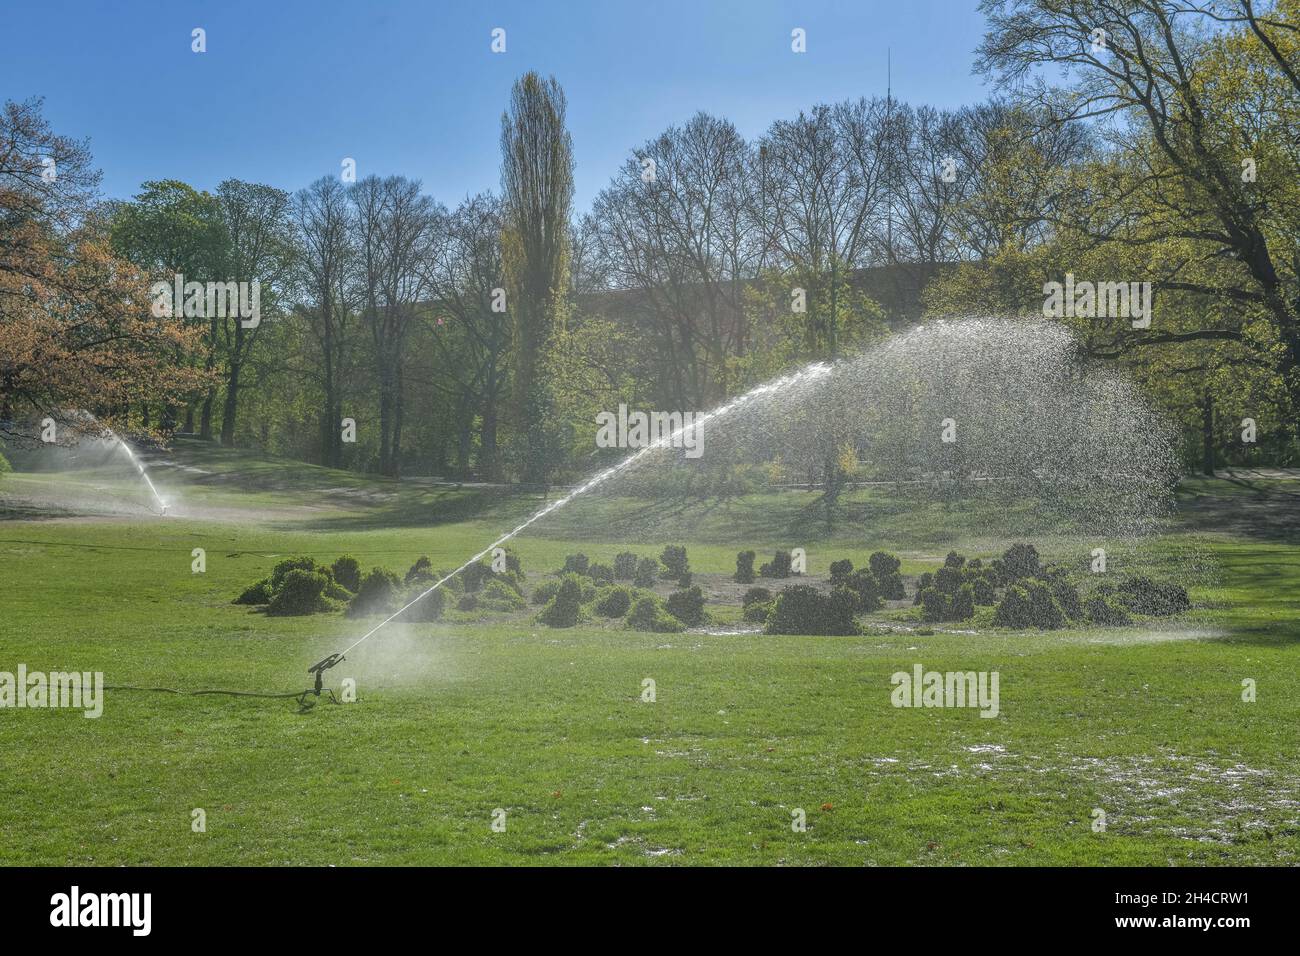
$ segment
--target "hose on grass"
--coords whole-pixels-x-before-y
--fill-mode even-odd
[[[324,692],[332,703],[341,703],[335,696],[332,689],[323,687],[323,674],[325,670],[336,665],[345,659],[342,653],[331,655],[309,668],[308,672],[315,675],[314,686],[300,692],[277,693],[215,689],[186,690],[163,687],[148,687],[133,685],[105,685],[105,690],[121,690],[168,693],[180,696],[224,695],[228,696],[271,699],[297,699],[299,706],[299,714],[313,709],[316,703],[311,697],[319,698]]]
[[[332,703],[340,703],[330,688],[324,688],[318,685],[299,692],[276,693],[219,689],[186,690],[166,687],[152,687],[132,685],[104,685],[104,690],[114,690],[168,693],[179,696],[191,696],[220,695],[236,697],[274,699],[297,699],[301,713],[312,709],[316,702],[307,698],[320,696],[323,691]]]

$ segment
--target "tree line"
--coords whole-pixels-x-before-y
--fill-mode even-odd
[[[560,84],[531,73],[517,80],[501,120],[501,187],[445,206],[407,176],[323,177],[296,192],[229,179],[210,194],[176,181],[147,182],[130,202],[97,203],[86,149],[49,131],[35,102],[8,104],[0,130],[0,321],[0,419],[83,406],[136,430],[183,431],[332,465],[390,474],[435,473],[538,483],[583,473],[600,457],[592,442],[594,415],[624,402],[660,409],[702,410],[798,364],[862,350],[908,321],[886,291],[890,280],[915,276],[930,314],[987,313],[1042,316],[1045,284],[1069,273],[1098,280],[1150,281],[1155,291],[1151,327],[1073,317],[1086,359],[1126,364],[1184,430],[1188,463],[1290,463],[1298,456],[1295,411],[1300,405],[1300,147],[1300,7],[1295,0],[1202,4],[1184,0],[986,0],[988,31],[976,63],[998,86],[991,100],[947,111],[876,96],[812,106],[748,139],[727,119],[699,112],[633,149],[587,212],[573,211],[573,154]],[[121,317],[122,282],[175,274],[197,281],[261,281],[264,322],[251,329],[237,317]],[[85,356],[104,342],[121,344],[117,365]],[[1259,441],[1244,445],[1236,432],[1245,418],[1258,424]],[[61,175],[49,182],[38,159],[53,152]],[[98,301],[74,302],[56,281]]]

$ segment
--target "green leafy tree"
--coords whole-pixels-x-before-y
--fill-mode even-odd
[[[508,305],[515,319],[517,353],[515,386],[518,424],[525,436],[523,479],[529,482],[545,482],[553,464],[553,452],[548,446],[546,427],[551,412],[546,378],[538,374],[553,330],[562,325],[568,279],[570,214],[573,192],[573,164],[571,138],[565,128],[566,98],[555,78],[544,80],[536,72],[526,73],[513,86],[510,106],[501,123],[503,213],[502,249],[509,296]]]

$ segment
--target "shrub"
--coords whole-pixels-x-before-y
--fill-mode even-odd
[[[589,566],[588,575],[592,580],[598,584],[612,584],[614,580],[614,572],[611,566],[601,563],[593,563]]]
[[[736,559],[736,571],[733,579],[738,583],[752,583],[754,579],[754,572],[753,565],[756,555],[752,550],[738,552]]]
[[[461,580],[466,594],[476,593],[481,590],[487,582],[498,577],[490,566],[481,561],[477,561],[468,565],[458,576]]]
[[[845,589],[837,589],[828,596],[808,585],[797,585],[784,589],[776,599],[766,623],[765,633],[774,634],[846,635],[859,633],[853,618],[854,595]]]
[[[232,603],[239,605],[264,605],[269,603],[273,596],[273,591],[271,585],[271,579],[268,577],[247,588]]]
[[[1086,611],[1088,619],[1091,623],[1101,626],[1125,626],[1131,624],[1132,620],[1126,610],[1102,596],[1098,595],[1089,599],[1086,604]]]
[[[555,595],[542,610],[538,617],[540,622],[553,627],[570,627],[576,625],[580,619],[583,590],[581,580],[575,574],[565,574]]]
[[[621,552],[614,558],[614,576],[616,580],[631,580],[636,576],[637,555],[631,552]]]
[[[888,600],[901,600],[906,597],[905,586],[900,572],[901,560],[888,552],[879,551],[873,553],[868,560],[868,565],[880,588],[881,597]]]
[[[933,580],[933,586],[948,595],[954,595],[963,583],[963,575],[959,568],[945,564],[934,573]]]
[[[680,579],[689,572],[689,563],[685,546],[677,546],[669,545],[664,548],[659,559],[664,568],[662,575],[665,579]]]
[[[1071,620],[1078,620],[1084,617],[1084,612],[1077,589],[1062,573],[1048,579],[1048,587],[1054,599],[1064,615]]]
[[[1115,589],[1115,600],[1129,612],[1157,616],[1164,616],[1182,613],[1190,609],[1190,601],[1186,589],[1174,583],[1157,582],[1145,577],[1137,577],[1124,582]]]
[[[756,603],[768,603],[772,598],[771,592],[767,589],[762,587],[751,587],[745,593],[742,600],[742,606],[746,606]]]
[[[863,611],[872,611],[877,610],[883,606],[881,588],[875,576],[870,570],[860,569],[848,576],[842,585],[856,595],[856,609]]]
[[[420,556],[406,573],[404,580],[407,585],[419,582],[435,580],[432,570],[431,562],[427,556]]]
[[[543,583],[536,588],[533,593],[531,598],[531,602],[536,605],[544,605],[554,598],[560,587],[560,580],[551,580]]]
[[[916,593],[913,600],[913,605],[917,606],[922,604],[922,593],[927,589],[932,587],[934,582],[934,573],[926,572],[921,575],[918,581]]]
[[[459,598],[457,602],[457,609],[460,611],[473,611],[479,609],[481,601],[478,593],[466,593]]]
[[[922,616],[926,622],[937,622],[949,620],[951,608],[951,596],[936,586],[931,586],[923,589],[918,594],[923,611]]]
[[[686,589],[692,587],[693,577],[693,572],[688,570],[677,579],[677,582],[679,589]]]
[[[348,615],[353,616],[377,613],[388,609],[396,595],[400,580],[394,572],[385,568],[375,567],[363,576],[358,589],[348,607]]]
[[[788,578],[791,573],[792,561],[790,552],[777,550],[774,555],[773,561],[760,566],[759,576],[765,578]]]
[[[998,574],[1000,582],[1005,586],[1025,579],[1038,577],[1042,571],[1039,555],[1035,547],[1029,544],[1018,543],[1011,546],[1004,554],[1000,561],[995,560],[993,565]]]
[[[701,589],[697,586],[686,589],[675,591],[668,597],[666,605],[668,612],[688,626],[698,626],[704,623],[705,618],[704,609],[705,602]]]
[[[990,572],[986,571],[970,579],[975,605],[988,606],[996,603],[996,596],[994,583]]]
[[[632,604],[632,594],[626,586],[620,585],[614,585],[603,589],[598,595],[594,607],[595,613],[605,618],[622,618],[628,613]]]
[[[331,606],[324,596],[324,591],[331,579],[324,571],[292,568],[284,576],[281,585],[270,601],[267,613],[277,615],[300,615],[329,610]]]
[[[409,622],[422,622],[427,623],[439,620],[444,612],[448,593],[444,586],[431,591],[409,608],[402,614],[402,620]],[[420,594],[423,589],[415,590],[407,596],[406,601],[414,600]]]
[[[356,558],[350,555],[342,555],[334,562],[331,569],[334,580],[349,591],[354,593],[360,587],[361,575],[359,563]]]
[[[1035,621],[1039,627],[1047,629],[1054,629],[1065,625],[1066,621],[1064,614],[1048,586],[1039,580],[1029,580],[1025,585],[1029,593]]]
[[[566,557],[561,573],[570,573],[580,575],[586,575],[589,568],[589,559],[584,553],[577,553]]]
[[[743,619],[747,622],[762,624],[766,622],[770,614],[773,605],[773,601],[751,602],[743,607]]]
[[[0,452],[0,475],[3,475],[12,472],[12,467],[3,454]]]
[[[853,571],[853,564],[851,560],[847,559],[843,559],[838,561],[833,561],[830,566],[830,582],[833,586],[838,585],[845,584],[849,576]]]
[[[345,603],[351,600],[353,593],[340,585],[331,578],[328,582],[324,592],[325,596],[333,600]]]
[[[278,592],[281,588],[287,575],[294,570],[302,570],[311,571],[322,570],[310,556],[300,556],[280,561],[274,567],[271,574],[271,588],[273,592]]]
[[[626,618],[627,625],[634,630],[662,633],[672,633],[684,630],[684,625],[675,617],[668,612],[659,598],[653,595],[648,595],[636,600]]]
[[[960,571],[966,563],[966,558],[954,550],[949,552],[945,558],[944,567],[954,569]]]
[[[652,588],[656,581],[659,569],[659,563],[655,558],[648,557],[640,559],[638,563],[634,582],[635,586],[642,588]]]
[[[873,573],[880,578],[900,573],[901,560],[888,552],[876,551],[868,558],[868,565]]]
[[[996,606],[994,620],[996,626],[1015,628],[1023,628],[1033,626],[1031,601],[1027,589],[1017,585],[1012,585],[1007,588],[1001,600]],[[1001,563],[995,561],[995,566]]]
[[[1010,586],[996,608],[994,622],[998,626],[1014,628],[1026,628],[1055,629],[1064,625],[1065,617],[1048,587],[1041,581],[1030,579]]]
[[[493,611],[510,611],[519,610],[527,605],[522,595],[502,576],[494,580],[489,581],[480,593],[481,602],[484,607]]]
[[[957,593],[953,596],[949,610],[949,619],[953,621],[965,621],[970,619],[974,616],[975,610],[974,594],[972,585],[964,584],[958,589]]]

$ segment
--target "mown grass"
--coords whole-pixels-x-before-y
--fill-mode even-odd
[[[529,622],[390,626],[328,676],[356,679],[360,701],[298,714],[291,702],[110,691],[100,720],[61,710],[0,710],[6,798],[0,802],[0,862],[33,864],[724,863],[765,864],[1293,864],[1300,861],[1300,666],[1300,552],[1293,542],[1174,531],[1125,558],[1172,570],[1194,553],[1217,569],[1196,579],[1197,613],[1168,625],[1049,633],[903,633],[843,638],[639,634],[596,625],[556,631]],[[294,476],[267,467],[265,483],[163,474],[186,502],[249,510],[240,520],[133,519],[0,522],[0,670],[103,670],[107,683],[293,691],[309,685],[305,667],[375,624],[332,616],[274,619],[229,602],[284,555],[355,556],[402,570],[423,553],[437,566],[457,565],[539,501],[366,481],[308,467]],[[813,497],[789,492],[640,514],[646,503],[600,500],[539,527],[516,543],[533,583],[578,548],[605,561],[624,548],[655,554],[664,543],[685,543],[698,572],[730,572],[737,548],[806,547],[814,573],[846,554],[860,563],[878,546],[899,550],[913,574],[952,548],[992,555],[1007,541],[987,519],[937,504],[908,507],[865,491],[847,500],[849,519],[829,538],[807,520]],[[999,671],[1001,715],[986,720],[974,709],[894,709],[889,675],[920,663],[928,670]],[[1041,545],[1062,560],[1082,560],[1093,543],[1059,536]],[[329,499],[323,488],[390,494]],[[194,547],[206,549],[206,573],[190,572]],[[191,832],[193,809],[207,811],[207,833]],[[1258,700],[1242,702],[1242,679],[1255,680]],[[1093,832],[1093,808],[1106,811],[1107,830]],[[807,832],[790,829],[794,810],[806,812]],[[505,832],[490,829],[495,809],[506,810]],[[656,702],[641,700],[644,679],[655,681]],[[215,452],[205,470],[219,472],[225,460]]]

